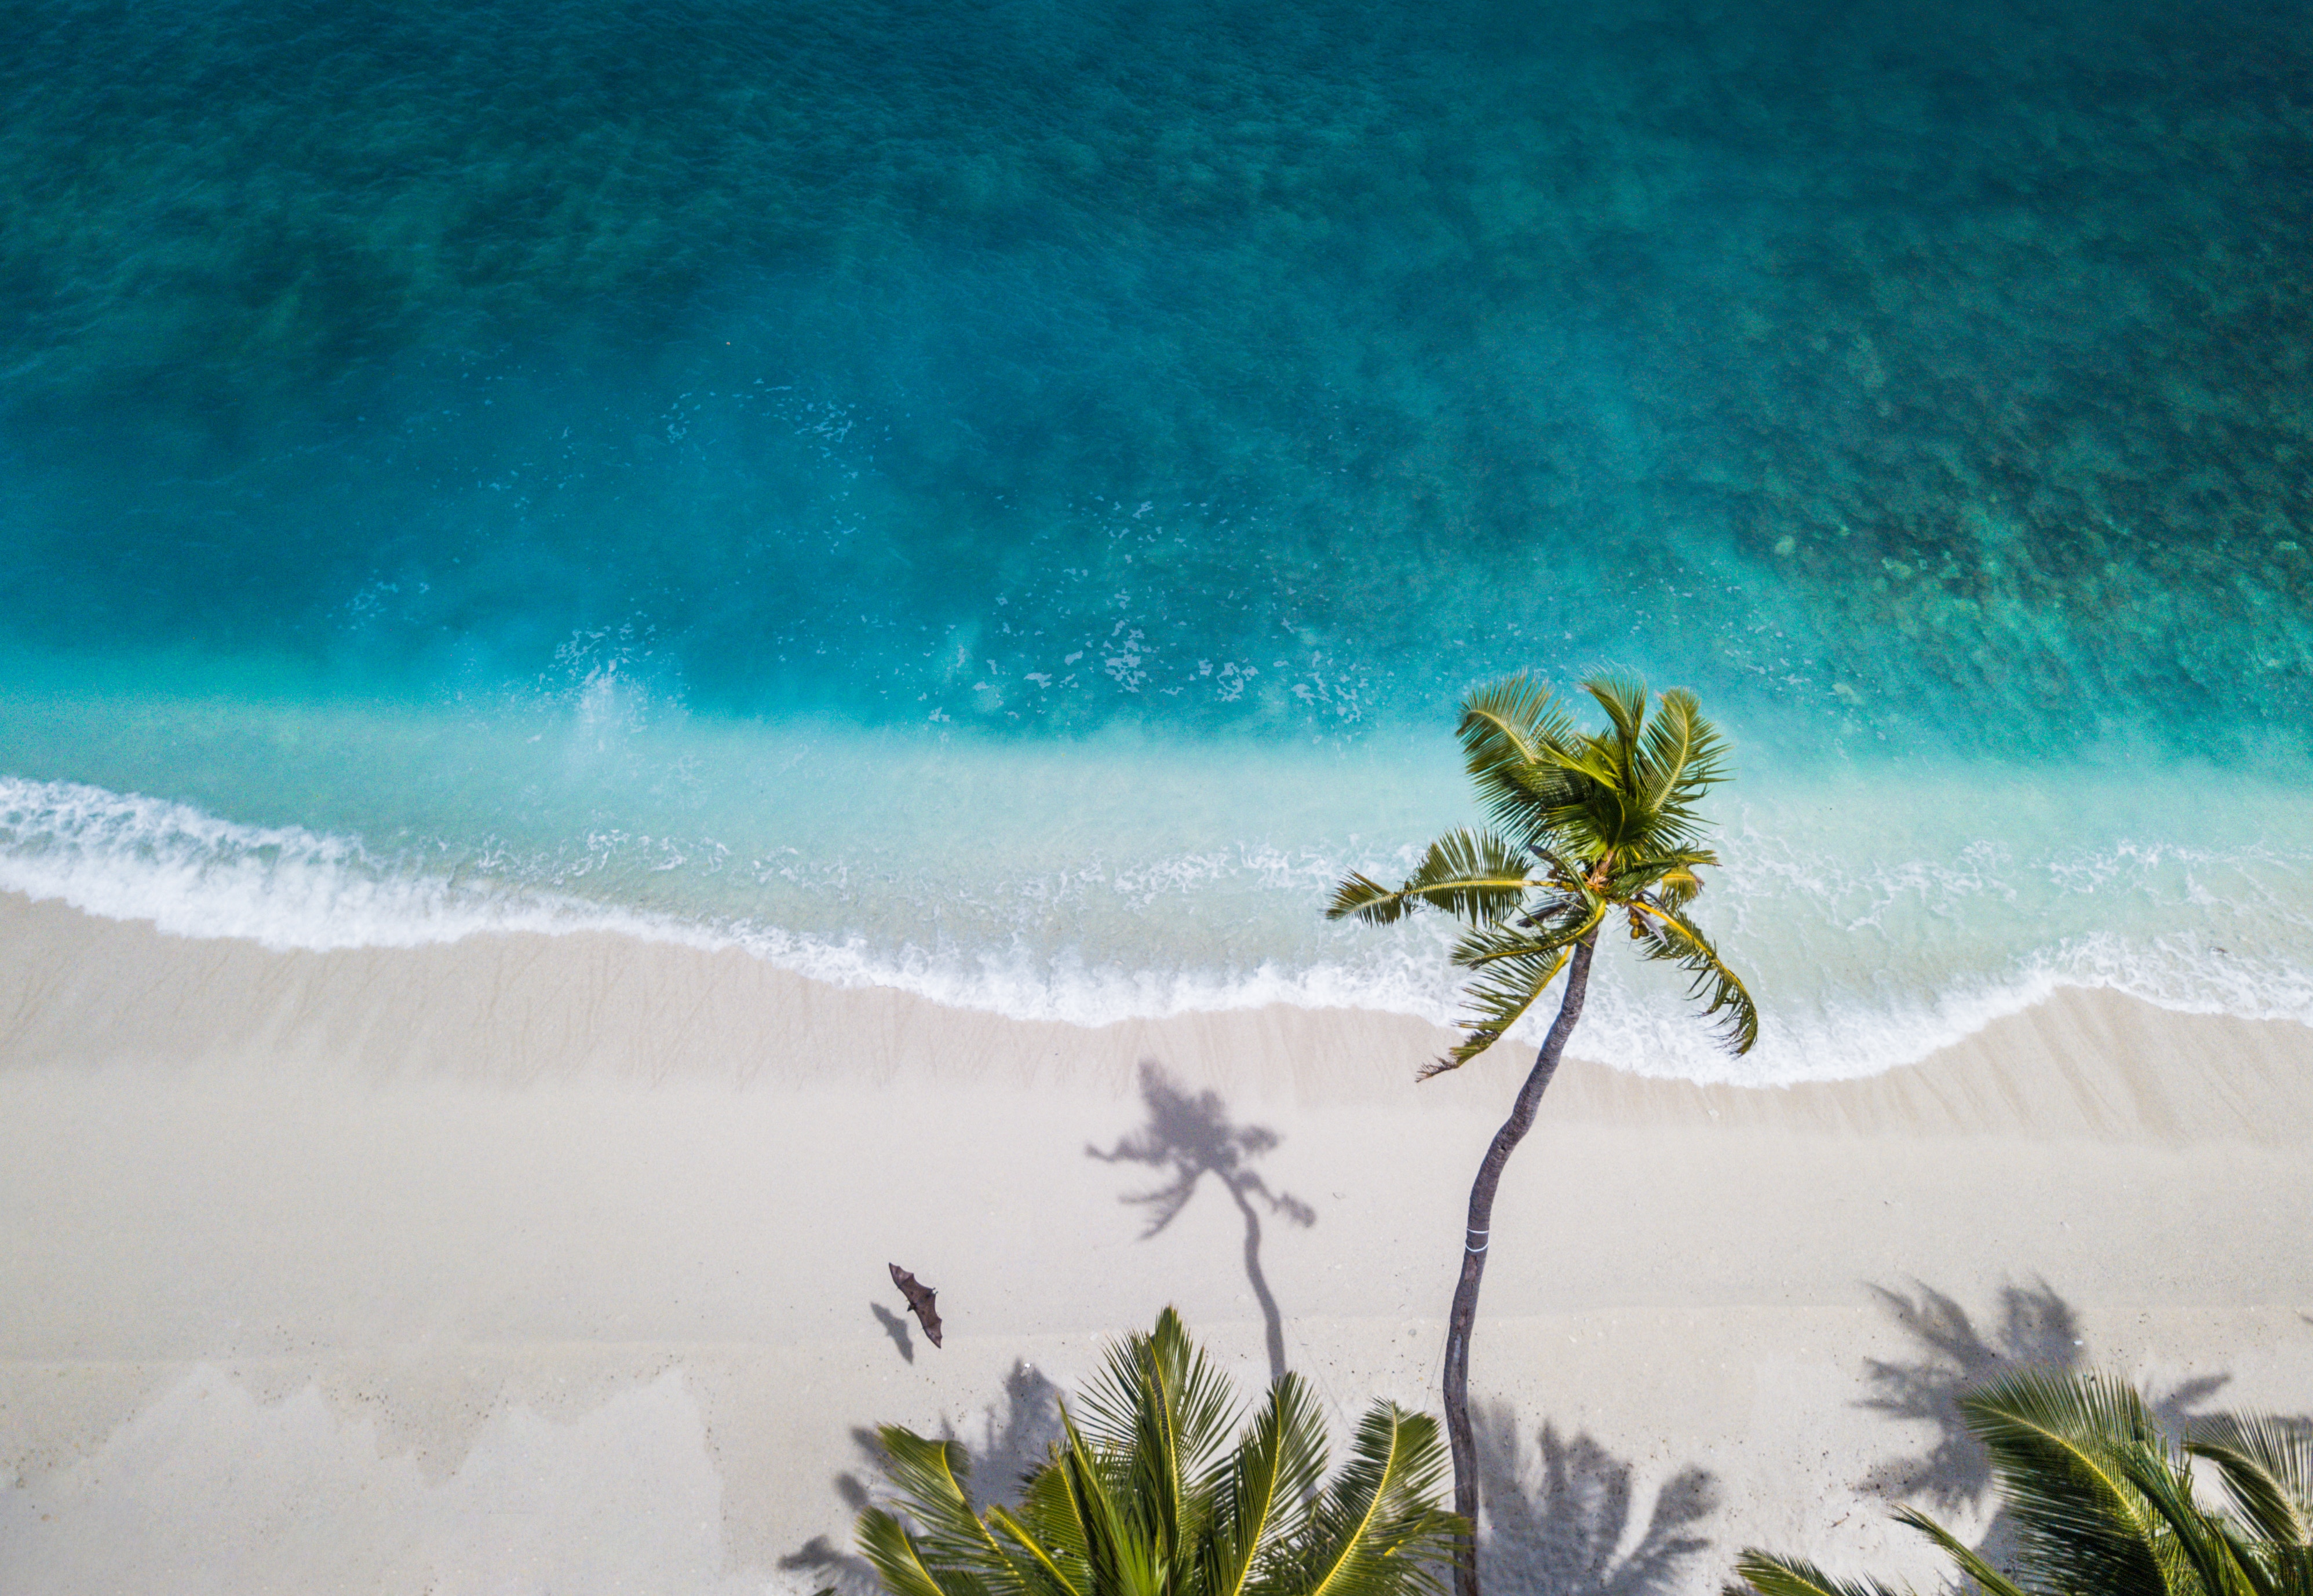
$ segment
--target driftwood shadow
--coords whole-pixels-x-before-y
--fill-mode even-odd
[[[1154,1061],[1141,1063],[1140,1091],[1148,1116],[1146,1125],[1105,1151],[1088,1144],[1086,1154],[1104,1162],[1139,1163],[1167,1173],[1169,1179],[1149,1191],[1124,1195],[1119,1201],[1148,1210],[1143,1240],[1161,1232],[1185,1209],[1204,1178],[1211,1175],[1237,1207],[1244,1228],[1243,1267],[1262,1313],[1271,1381],[1287,1372],[1281,1313],[1261,1264],[1262,1224],[1255,1199],[1272,1215],[1306,1228],[1316,1222],[1314,1208],[1288,1193],[1273,1192],[1250,1163],[1279,1144],[1280,1137],[1266,1127],[1233,1125],[1219,1094],[1209,1091],[1192,1097],[1171,1081]]]
[[[1585,1433],[1568,1438],[1545,1421],[1530,1455],[1522,1444],[1514,1411],[1506,1406],[1482,1407],[1473,1415],[1484,1507],[1482,1536],[1488,1590],[1511,1596],[1649,1596],[1677,1586],[1689,1564],[1711,1544],[1698,1528],[1717,1509],[1717,1483],[1708,1471],[1690,1466],[1659,1486],[1633,1539],[1637,1505],[1633,1464],[1616,1458]]]
[[[963,1443],[970,1461],[969,1489],[976,1507],[1015,1501],[1024,1478],[1045,1460],[1060,1434],[1058,1387],[1024,1361],[1015,1363],[998,1399],[983,1409],[978,1425],[961,1432],[944,1423],[939,1435]],[[834,1591],[840,1596],[865,1596],[881,1590],[871,1565],[846,1542],[840,1546],[822,1534],[777,1561],[779,1570],[811,1575],[819,1589]],[[833,1486],[847,1510],[854,1515],[881,1495],[883,1448],[873,1428],[862,1426],[851,1431],[859,1465],[834,1476]]]

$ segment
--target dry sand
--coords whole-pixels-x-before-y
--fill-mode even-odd
[[[1421,1023],[1362,1013],[1271,1010],[1083,1030],[969,1015],[894,994],[819,987],[747,959],[601,937],[509,937],[409,951],[283,955],[0,899],[0,1591],[36,1592],[805,1592],[858,1579],[848,1548],[866,1424],[951,1425],[1003,1478],[1042,1446],[1051,1409],[1113,1337],[1172,1302],[1252,1389],[1280,1351],[1344,1420],[1375,1395],[1431,1407],[1466,1183],[1526,1060],[1507,1057],[1417,1089],[1411,1070],[1441,1039]],[[2166,1013],[2106,994],[2068,993],[1913,1067],[1865,1081],[1785,1090],[1702,1089],[1570,1064],[1505,1180],[1473,1372],[1494,1472],[1492,1589],[1618,1596],[1714,1590],[1743,1544],[1818,1556],[1843,1571],[1922,1574],[1933,1563],[1884,1513],[1899,1497],[1979,1522],[1977,1465],[1953,1429],[1952,1392],[2005,1357],[2080,1358],[2125,1370],[2179,1408],[2313,1408],[2313,1030]],[[936,1350],[899,1317],[887,1260],[941,1288],[947,1343]],[[1194,1176],[1175,1217],[1135,1198]]]

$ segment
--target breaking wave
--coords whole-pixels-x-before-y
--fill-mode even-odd
[[[1344,868],[1401,869],[1409,849],[1306,850],[1292,857],[1260,846],[1093,864],[1053,878],[980,883],[984,899],[1039,904],[1070,895],[1106,912],[1077,915],[1074,941],[1015,932],[975,940],[786,923],[770,916],[642,906],[527,879],[513,851],[421,841],[391,850],[304,827],[243,825],[181,802],[75,783],[0,778],[0,889],[180,936],[242,938],[279,951],[416,947],[478,935],[605,932],[709,951],[736,947],[802,976],[847,987],[892,987],[956,1007],[1079,1025],[1274,1004],[1365,1008],[1448,1022],[1456,1005],[1441,922],[1389,934],[1321,923],[1323,890]],[[1742,1060],[1724,1056],[1661,971],[1610,955],[1600,960],[1578,1051],[1642,1074],[1765,1083],[1869,1074],[1913,1061],[2069,987],[2112,989],[2175,1010],[2313,1022],[2311,853],[2268,839],[2194,848],[2140,842],[2050,849],[1983,841],[1889,859],[1815,834],[1803,847],[1792,820],[1810,805],[1789,801],[1743,810],[1711,897],[1725,953],[1748,978],[1764,1015],[1760,1045]],[[1216,949],[1202,923],[1213,911],[1276,927],[1270,950]],[[880,889],[867,878],[851,881],[844,907],[856,919]]]

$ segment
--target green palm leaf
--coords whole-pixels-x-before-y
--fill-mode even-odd
[[[1304,1596],[1379,1596],[1380,1592],[1441,1591],[1461,1521],[1434,1504],[1448,1463],[1434,1420],[1382,1402],[1365,1416],[1351,1444],[1350,1460],[1315,1510],[1295,1561],[1299,1572],[1293,1587]]]
[[[1706,789],[1725,778],[1725,745],[1714,728],[1704,719],[1693,695],[1681,688],[1666,691],[1636,760],[1640,806],[1654,817],[1658,840],[1665,844],[1683,843],[1692,836],[1696,823],[1692,806]]]
[[[2266,1572],[2221,1522],[2203,1513],[2194,1503],[2190,1471],[2174,1462],[2163,1443],[2133,1443],[2111,1448],[2111,1459],[2167,1529],[2164,1563],[2180,1559],[2189,1565],[2206,1596],[2277,1596]]]
[[[2025,1592],[1976,1553],[1930,1518],[1909,1507],[1897,1509],[1896,1520],[1925,1534],[1945,1550],[1989,1596],[2026,1596]]]
[[[1085,1430],[1091,1443],[1086,1466],[1106,1465],[1109,1486],[1128,1517],[1117,1534],[1113,1558],[1120,1578],[1172,1565],[1205,1535],[1204,1516],[1211,1511],[1211,1497],[1192,1486],[1224,1436],[1233,1405],[1228,1385],[1189,1338],[1176,1312],[1166,1308],[1150,1334],[1131,1336],[1112,1348],[1102,1371],[1084,1396]]]
[[[1237,1448],[1202,1485],[1216,1504],[1203,1565],[1200,1596],[1244,1596],[1262,1568],[1264,1555],[1273,1561],[1278,1548],[1299,1538],[1324,1466],[1324,1421],[1305,1383],[1289,1372],[1271,1385],[1269,1400]]]
[[[884,1470],[899,1499],[920,1528],[920,1549],[937,1563],[999,1577],[1007,1572],[1008,1560],[972,1509],[967,1488],[969,1460],[960,1443],[924,1437],[896,1425],[884,1425],[876,1433],[885,1456]]]
[[[1759,1022],[1755,1005],[1739,978],[1727,966],[1707,937],[1677,908],[1665,902],[1632,898],[1626,906],[1631,913],[1632,930],[1647,959],[1675,964],[1692,976],[1688,995],[1690,1000],[1705,1000],[1704,1015],[1726,1014],[1719,1027],[1723,1039],[1734,1054],[1746,1053],[1756,1041]]]
[[[1545,831],[1548,809],[1569,797],[1564,772],[1543,760],[1544,754],[1564,748],[1571,740],[1571,726],[1548,688],[1522,673],[1467,695],[1457,732],[1464,751],[1465,767],[1490,816],[1500,829],[1526,839]]]
[[[1064,1472],[1051,1460],[1028,1475],[1017,1510],[995,1507],[987,1514],[989,1524],[1023,1548],[1039,1565],[1048,1567],[1053,1576],[1072,1590],[1089,1590],[1089,1530],[1079,1513],[1075,1496],[1069,1491]]]
[[[1814,1564],[1801,1560],[1781,1558],[1751,1549],[1737,1558],[1736,1570],[1744,1585],[1728,1585],[1726,1596],[1745,1596],[1745,1588],[1759,1596],[1900,1596],[1898,1592],[1876,1581],[1843,1581],[1834,1578]],[[1995,1596],[2008,1596],[2008,1592],[1997,1592]]]
[[[1641,743],[1648,706],[1648,692],[1644,685],[1632,678],[1614,674],[1605,674],[1585,680],[1583,687],[1605,711],[1615,731],[1615,765],[1627,769],[1634,760]]]
[[[1691,899],[1700,890],[1701,881],[1694,873],[1702,868],[1717,866],[1720,862],[1714,851],[1684,847],[1641,854],[1634,853],[1619,855],[1609,878],[1608,890],[1617,897],[1631,897],[1653,890],[1658,897],[1677,896],[1679,904]],[[1679,881],[1680,887],[1675,894],[1662,891],[1664,882]]]
[[[2067,1375],[2025,1370],[2003,1377],[1960,1400],[1969,1429],[1985,1446],[2016,1523],[2021,1548],[2060,1587],[2094,1591],[2111,1596],[2171,1596],[2159,1551],[2157,1517],[2114,1455],[2115,1448],[2153,1444],[2158,1437],[2142,1401],[2130,1387],[2098,1374]]]
[[[1555,707],[1550,688],[1522,672],[1497,683],[1473,690],[1464,697],[1457,735],[1464,748],[1467,767],[1473,777],[1502,767],[1534,764],[1541,750],[1564,741],[1565,726],[1562,714]]]
[[[1567,738],[1562,744],[1543,749],[1537,757],[1537,764],[1565,777],[1561,795],[1546,803],[1546,820],[1552,830],[1575,834],[1601,797],[1618,798],[1624,789],[1626,774],[1612,739],[1577,735]]]
[[[1526,857],[1518,847],[1494,833],[1456,829],[1433,842],[1416,871],[1394,891],[1354,873],[1341,884],[1326,912],[1328,919],[1352,916],[1376,925],[1394,923],[1418,905],[1438,908],[1476,924],[1492,923],[1517,910],[1529,885]]]
[[[898,1596],[1286,1596],[1323,1579],[1335,1596],[1430,1596],[1438,1587],[1437,1563],[1459,1523],[1435,1499],[1443,1465],[1435,1422],[1377,1403],[1360,1427],[1352,1460],[1332,1487],[1323,1492],[1324,1422],[1305,1384],[1283,1375],[1234,1448],[1191,1474],[1179,1462],[1211,1452],[1229,1405],[1225,1387],[1168,1308],[1153,1331],[1113,1347],[1079,1423],[1065,1404],[1058,1409],[1063,1438],[1028,1481],[1017,1508],[997,1506],[977,1519],[966,1502],[962,1449],[890,1426],[884,1431],[885,1475],[914,1528],[882,1506],[861,1513],[857,1539],[885,1588]]]
[[[1114,1467],[1117,1458],[1099,1456],[1088,1446],[1063,1405],[1060,1407],[1064,1436],[1054,1460],[1076,1520],[1084,1529],[1088,1590],[1099,1596],[1157,1596],[1166,1559],[1153,1530],[1162,1508],[1125,1494],[1126,1474],[1138,1472]]]
[[[857,1531],[857,1543],[886,1589],[895,1596],[981,1596],[990,1588],[984,1578],[953,1565],[935,1570],[921,1547],[891,1513],[871,1507],[861,1513]]]
[[[1178,1538],[1191,1495],[1190,1482],[1206,1465],[1223,1438],[1232,1416],[1233,1399],[1227,1383],[1190,1339],[1176,1311],[1163,1310],[1151,1334],[1134,1334],[1110,1350],[1103,1368],[1083,1397],[1084,1429],[1097,1451],[1132,1458],[1147,1478],[1134,1476],[1133,1495],[1155,1506],[1168,1541]]]
[[[1512,926],[1478,927],[1461,935],[1448,957],[1457,968],[1478,969],[1512,959],[1562,951],[1577,943],[1603,911],[1603,907],[1576,899],[1565,907],[1553,906],[1553,912],[1534,916],[1534,927]]]
[[[1012,1542],[1017,1552],[1009,1559],[1017,1577],[1012,1588],[1026,1596],[1088,1596],[1095,1589],[1090,1563],[1090,1538],[1076,1511],[1075,1499],[1068,1490],[1065,1469],[1055,1468],[1040,1473],[1039,1479],[1051,1481],[1041,1513],[1033,1509],[1017,1516],[1001,1506],[990,1509],[986,1520],[993,1530]],[[1039,1531],[1064,1524],[1075,1528],[1073,1537],[1057,1537]]]
[[[1465,1034],[1445,1056],[1423,1066],[1418,1077],[1424,1080],[1459,1067],[1494,1046],[1538,999],[1565,965],[1570,952],[1563,945],[1553,949],[1506,955],[1488,963],[1485,974],[1464,992],[1463,1000],[1469,1015],[1456,1022]]]
[[[2266,1538],[2281,1545],[2304,1547],[2313,1542],[2313,1434],[2265,1416],[2229,1416],[2196,1425],[2185,1450],[2217,1465],[2235,1508]]]
[[[1988,1596],[2304,1596],[2313,1590],[2313,1548],[2305,1544],[2307,1437],[2270,1419],[2249,1417],[2202,1422],[2182,1454],[2169,1448],[2136,1391],[2107,1376],[2027,1371],[2007,1375],[1960,1400],[1967,1427],[1989,1450],[2003,1503],[2017,1525],[2014,1580],[1921,1513],[1906,1508],[1897,1517],[1933,1539]],[[1738,1565],[1759,1596],[1863,1596],[1863,1587],[1839,1585],[1814,1568],[1748,1554]],[[2187,1457],[2207,1458],[2225,1471],[2237,1515],[2211,1512],[2197,1498]]]

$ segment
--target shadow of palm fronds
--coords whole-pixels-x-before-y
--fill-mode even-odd
[[[1000,1399],[984,1410],[978,1443],[944,1424],[942,1437],[963,1442],[970,1460],[970,1486],[980,1505],[1015,1501],[1025,1477],[1044,1461],[1060,1434],[1057,1386],[1023,1360],[1007,1376]],[[851,1549],[822,1534],[776,1562],[779,1570],[810,1575],[818,1590],[836,1592],[840,1596],[864,1596],[882,1590],[871,1565]],[[862,1426],[850,1433],[861,1460],[860,1469],[839,1472],[833,1483],[847,1509],[855,1515],[874,1498],[871,1482],[880,1478],[883,1451],[874,1429]]]
[[[1146,1125],[1106,1151],[1087,1144],[1086,1155],[1108,1162],[1134,1162],[1170,1173],[1169,1180],[1148,1191],[1125,1194],[1120,1201],[1148,1210],[1143,1240],[1158,1234],[1180,1216],[1206,1177],[1211,1176],[1230,1197],[1244,1224],[1243,1266],[1262,1316],[1271,1381],[1286,1372],[1281,1313],[1261,1263],[1262,1230],[1256,1198],[1275,1216],[1306,1228],[1316,1221],[1315,1210],[1289,1193],[1273,1191],[1250,1163],[1279,1144],[1280,1137],[1269,1127],[1232,1124],[1221,1096],[1209,1091],[1192,1097],[1174,1084],[1154,1062],[1143,1062],[1140,1072],[1141,1095],[1149,1113]]]
[[[1531,1459],[1519,1442],[1514,1413],[1499,1407],[1473,1416],[1482,1487],[1486,1577],[1489,1589],[1514,1596],[1649,1596],[1673,1588],[1688,1563],[1711,1544],[1695,1530],[1718,1506],[1715,1480],[1699,1467],[1683,1469],[1661,1486],[1634,1541],[1631,1535],[1635,1500],[1633,1464],[1615,1458],[1585,1433],[1568,1439],[1545,1422]]]

